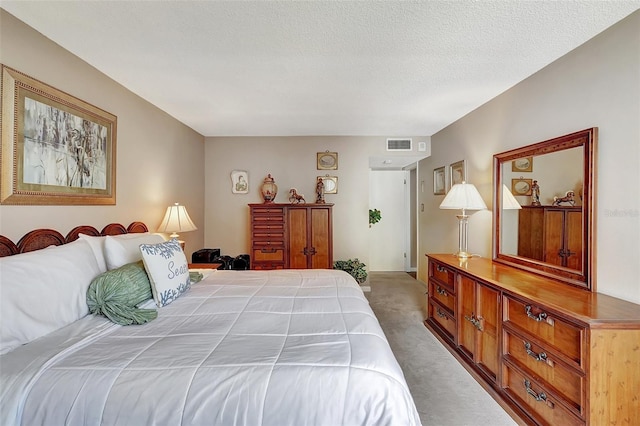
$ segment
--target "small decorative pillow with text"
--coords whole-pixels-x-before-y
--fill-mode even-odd
[[[155,244],[144,244],[140,245],[144,265],[151,282],[151,286],[154,299],[158,307],[166,306],[177,298],[183,293],[190,289],[191,285],[187,260],[178,240],[174,239],[166,242]]]

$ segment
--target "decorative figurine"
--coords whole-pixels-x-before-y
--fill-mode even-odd
[[[531,205],[534,206],[539,206],[541,205],[540,200],[540,188],[537,180],[533,180],[532,189],[531,187],[532,193],[532,201]]]
[[[316,203],[319,204],[323,204],[325,203],[324,196],[324,183],[322,178],[318,178],[317,180],[316,189]]]
[[[295,204],[306,203],[306,201],[303,194],[298,194],[296,189],[295,188],[291,188],[289,192],[289,199],[290,203]]]
[[[553,205],[555,206],[559,206],[564,202],[568,203],[572,206],[576,205],[575,204],[575,192],[571,190],[567,191],[564,197],[560,197],[554,196],[553,199]]]

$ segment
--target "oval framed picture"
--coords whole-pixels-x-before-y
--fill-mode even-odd
[[[512,161],[512,172],[532,172],[533,168],[533,157],[531,156],[529,157],[525,157],[516,159]]]
[[[338,192],[337,185],[338,181],[338,177],[336,176],[330,176],[327,175],[323,176],[319,176],[318,175],[317,180],[323,179],[324,189],[324,193],[327,194],[337,194]]]
[[[520,196],[527,196],[532,195],[532,179],[518,178],[520,179],[512,179],[512,191],[513,195]]]
[[[332,152],[326,151],[324,152],[317,152],[317,170],[338,170],[338,152]]]

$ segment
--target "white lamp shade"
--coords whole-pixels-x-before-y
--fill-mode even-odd
[[[167,233],[172,233],[172,237],[177,237],[177,232],[184,232],[196,230],[197,228],[189,216],[184,206],[175,203],[174,205],[167,208],[165,215],[158,229],[158,232]]]
[[[488,208],[479,193],[473,184],[463,183],[453,185],[442,202],[439,207],[441,209],[453,209],[476,210],[484,210]]]
[[[507,187],[503,183],[502,190],[502,206],[501,204],[502,209],[512,210],[513,209],[521,209],[521,206]]]

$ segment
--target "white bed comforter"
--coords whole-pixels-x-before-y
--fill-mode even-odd
[[[345,272],[328,270],[287,270],[283,271],[216,271],[168,306],[161,308],[157,319],[145,325],[122,327],[105,323],[102,319],[88,317],[67,328],[9,353],[2,360],[2,420],[25,425],[317,425],[419,425],[419,418],[402,372],[366,299],[356,282]],[[87,322],[97,322],[94,332],[87,332]]]

